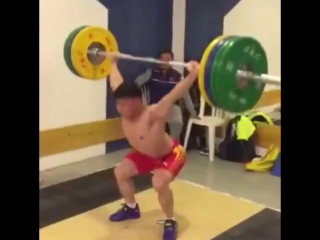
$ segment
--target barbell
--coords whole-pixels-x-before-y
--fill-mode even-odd
[[[230,36],[221,36],[214,39],[206,48],[201,58],[198,77],[198,83],[201,95],[209,105],[221,108],[226,111],[237,113],[246,111],[254,107],[259,100],[264,90],[265,84],[280,85],[280,77],[268,75],[268,63],[265,51],[260,43],[255,39],[250,37]],[[96,80],[105,79],[110,73],[111,67],[108,55],[112,52],[118,52],[118,45],[116,40],[112,33],[104,28],[91,26],[82,26],[72,31],[67,38],[64,45],[64,56],[65,62],[70,71],[79,77],[90,80]],[[153,58],[132,56],[128,54],[118,53],[119,58],[128,60],[161,64],[168,64],[175,66],[186,67],[187,63],[173,61],[169,62],[161,61]]]

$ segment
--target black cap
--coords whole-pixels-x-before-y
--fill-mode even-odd
[[[132,98],[137,97],[141,98],[142,96],[140,95],[142,95],[140,87],[135,83],[133,83],[123,82],[123,83],[119,85],[117,89],[113,92],[113,95],[115,99],[128,98]]]

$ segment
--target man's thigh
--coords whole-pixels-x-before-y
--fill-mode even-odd
[[[169,175],[172,181],[180,172],[184,166],[186,162],[186,158],[184,150],[182,146],[180,145],[176,145],[173,149],[171,153],[166,156],[160,164],[156,166],[157,171],[159,169],[167,170],[165,171],[169,173],[164,175]],[[164,171],[159,171],[162,172]]]
[[[154,170],[156,166],[156,161],[153,159],[136,151],[133,151],[128,154],[125,157],[126,160],[129,161],[134,164],[135,168],[136,168],[137,174],[144,174],[150,172]]]

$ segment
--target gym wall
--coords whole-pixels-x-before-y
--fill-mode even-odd
[[[159,49],[171,48],[172,40],[172,14],[173,0],[138,0],[132,1],[110,0],[73,0],[67,1],[57,0],[51,3],[40,0],[40,56],[40,123],[40,170],[46,169],[78,161],[128,147],[121,130],[118,117],[112,97],[105,81],[93,82],[75,77],[65,66],[62,51],[64,42],[67,35],[75,28],[82,25],[98,25],[109,29],[116,36],[120,51],[141,56],[156,56]],[[150,65],[126,61],[121,61],[119,66],[126,81],[133,81],[136,76],[144,71]]]
[[[281,37],[280,22],[280,6],[281,2],[278,0],[262,0],[258,1],[254,0],[217,0],[213,1],[209,0],[202,0],[200,5],[198,0],[182,0],[180,4],[185,1],[185,13],[186,17],[184,47],[184,56],[186,61],[193,59],[200,59],[205,47],[216,37],[222,35],[232,35],[253,36],[261,42],[265,49],[268,57],[269,67],[269,74],[279,76],[281,75],[281,46],[280,41]],[[278,89],[277,86],[268,85],[265,90]]]
[[[171,48],[172,42],[172,22],[173,0],[143,0],[125,1],[125,0],[113,8],[109,8],[109,30],[113,33],[117,40],[120,51],[139,56],[151,56],[156,57],[159,50],[166,48]],[[119,62],[119,67],[125,81],[133,81],[139,74],[143,73],[146,69],[151,67],[151,64],[123,60]],[[119,116],[115,108],[115,104],[112,96],[110,87],[108,87],[107,114],[107,118],[113,118]],[[129,144],[124,140],[118,140],[106,144],[106,153],[122,149],[127,148]],[[100,0],[105,5],[111,0]]]
[[[184,55],[186,62],[193,59],[200,60],[203,52],[208,44],[215,38],[223,34],[224,23],[223,21],[228,12],[232,10],[237,4],[240,0],[201,0],[201,4],[199,4],[199,0],[186,0],[185,16],[186,15],[184,47]]]
[[[204,48],[214,37],[222,34],[223,28],[223,18],[236,4],[238,0],[201,0],[206,4],[214,3],[218,5],[207,5],[203,8],[199,8],[198,0],[137,0],[133,1],[113,0],[70,0],[66,1],[58,0],[51,2],[40,0],[40,134],[40,170],[43,170],[96,156],[127,147],[115,106],[109,93],[111,89],[106,86],[106,81],[93,82],[75,77],[67,68],[64,63],[62,51],[66,36],[75,28],[82,25],[97,25],[110,29],[116,37],[121,51],[142,56],[154,56],[160,48],[172,47],[177,60],[187,60],[199,58]],[[127,82],[150,66],[144,64],[121,61],[120,67]],[[280,90],[265,92],[256,107],[262,107],[276,104],[280,102]],[[274,135],[279,139],[280,132],[278,128],[276,134],[270,134],[272,130],[262,127],[258,129],[261,136],[257,143],[260,147],[267,147]],[[211,9],[221,9],[220,16],[216,10]],[[266,134],[269,138],[263,138]]]
[[[225,17],[224,22],[223,35],[231,35],[254,36],[264,47],[268,57],[269,69],[269,74],[279,76],[281,75],[281,42],[280,44],[281,34],[280,22],[281,20],[281,1],[277,0],[241,0]],[[267,85],[266,90],[275,89],[280,88],[277,86]]]
[[[106,81],[101,81],[91,82],[74,76],[66,67],[63,57],[63,47],[65,39],[73,29],[82,25],[96,25],[108,28],[108,11],[98,1],[88,0],[56,0],[52,1],[40,0],[40,89],[39,93],[40,109],[40,131],[105,119],[106,91]],[[105,144],[102,143],[94,146],[50,156],[42,157],[40,163],[41,170],[80,160],[105,153]]]
[[[172,49],[175,55],[175,60],[178,61],[184,61],[184,55],[185,43],[184,45],[185,39],[185,31],[186,13],[185,8],[186,10],[186,0],[174,0],[173,3],[173,11],[172,32]],[[182,75],[183,73],[183,68],[175,67],[176,71],[177,69]]]

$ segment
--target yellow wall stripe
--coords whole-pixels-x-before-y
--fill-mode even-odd
[[[121,126],[120,118],[115,118],[113,119],[109,119],[70,126],[47,130],[39,132],[40,144],[39,151],[40,157],[42,157],[78,149],[116,140],[124,139],[124,135]],[[262,125],[258,127],[257,145],[266,148],[271,144],[275,144],[280,146],[280,127],[278,126]],[[264,93],[259,102],[254,108],[260,108],[280,103],[280,90],[272,90]],[[218,128],[216,132],[217,137],[222,137],[222,128]]]

